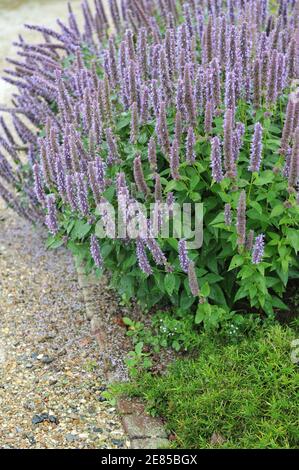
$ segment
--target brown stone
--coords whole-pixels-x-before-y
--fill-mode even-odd
[[[212,438],[211,436],[210,444],[214,446],[222,445],[225,441],[225,438],[221,435],[218,433],[213,433]]]
[[[144,412],[144,405],[136,400],[132,400],[124,398],[120,398],[117,403],[118,410],[120,414],[125,415],[133,414],[138,415],[143,414]]]

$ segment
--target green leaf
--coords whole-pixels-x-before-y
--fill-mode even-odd
[[[46,248],[52,249],[56,249],[58,248],[64,244],[64,240],[62,239],[57,239],[54,237],[49,237],[46,243]]]
[[[211,313],[211,305],[208,303],[206,302],[202,304],[200,303],[198,304],[197,311],[195,317],[195,324],[199,324],[203,322]]]
[[[265,170],[267,171],[262,172],[262,174],[256,178],[255,182],[254,180],[254,185],[259,186],[267,185],[273,181],[275,177],[274,173],[270,170]]]
[[[251,201],[250,204],[250,206],[254,208],[259,214],[262,214],[263,210],[262,211],[262,207],[258,202],[254,201]]]
[[[289,309],[289,308],[281,299],[276,296],[272,296],[271,301],[273,307],[279,308],[279,309],[288,311]]]
[[[270,218],[273,218],[278,216],[282,214],[285,210],[285,209],[283,204],[277,204],[272,210],[270,216]]]
[[[173,295],[172,294],[175,288],[176,282],[174,274],[170,273],[167,273],[164,279],[164,285],[166,290],[169,295]]]
[[[181,181],[171,180],[167,185],[165,189],[166,194],[167,193],[173,190],[182,191],[187,191],[187,188],[185,184]]]
[[[237,254],[232,258],[228,271],[230,271],[244,264],[244,259],[242,255]]]
[[[138,342],[135,347],[135,353],[139,356],[141,355],[143,347],[143,342]]]
[[[134,323],[131,319],[127,317],[123,317],[122,319],[124,324],[128,326],[133,326],[134,324]]]
[[[221,212],[208,224],[212,226],[219,223],[224,223],[225,219],[224,216],[224,212]]]
[[[178,240],[173,238],[169,238],[168,237],[167,242],[171,247],[172,248],[177,252],[178,252]]]
[[[174,340],[172,343],[172,347],[175,351],[179,352],[180,350],[180,345],[178,341]]]
[[[74,227],[71,232],[71,237],[73,240],[78,239],[82,239],[91,231],[92,227],[89,223],[85,223],[85,222],[81,220],[77,220],[75,223]]]
[[[226,299],[223,292],[221,288],[218,284],[215,284],[211,286],[211,291],[209,295],[209,298],[216,302],[216,303],[226,307],[227,304]]]
[[[193,190],[195,189],[197,185],[200,180],[200,178],[198,174],[193,174],[190,181],[190,189]]]
[[[119,122],[118,120],[117,126],[117,130],[120,130],[129,125],[131,121],[131,119],[130,115],[126,115],[128,116],[124,116],[122,119],[121,118]]]
[[[287,239],[292,247],[293,247],[296,253],[296,255],[299,250],[299,231],[295,229],[289,228],[288,228],[286,233],[287,235]]]
[[[210,287],[208,283],[209,282],[205,282],[203,286],[201,287],[200,292],[203,297],[208,297],[210,294]]]
[[[129,269],[131,267],[136,264],[137,260],[136,255],[134,254],[130,254],[132,255],[125,259],[125,260],[122,264],[122,268],[125,270]]]
[[[246,287],[240,287],[235,296],[234,301],[235,302],[236,302],[241,299],[247,297],[248,293],[248,291]]]

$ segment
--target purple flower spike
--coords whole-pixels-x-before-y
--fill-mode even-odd
[[[264,255],[264,234],[262,234],[257,236],[255,242],[252,253],[252,263],[254,264],[258,264],[261,262]]]
[[[38,164],[34,164],[33,167],[34,179],[34,183],[35,193],[37,198],[39,202],[43,205],[45,204],[45,194],[41,178],[40,166]]]
[[[185,273],[188,273],[188,270],[190,262],[187,251],[186,245],[186,241],[187,240],[183,239],[179,241],[178,246],[179,257],[180,265],[182,269]]]
[[[231,226],[232,224],[232,217],[231,206],[228,202],[227,204],[225,204],[224,214],[225,222],[226,226]]]
[[[178,109],[176,113],[175,124],[175,137],[179,144],[180,144],[181,140],[182,130],[182,115],[180,111]]]
[[[251,252],[253,248],[254,236],[254,230],[250,230],[247,236],[246,240],[245,249]]]
[[[263,129],[260,123],[255,124],[253,140],[251,146],[250,163],[249,168],[248,168],[250,172],[259,172],[260,167],[262,158],[262,141]]]
[[[205,113],[205,119],[204,126],[205,132],[206,134],[210,134],[212,130],[213,114],[213,102],[210,100],[206,102]]]
[[[184,78],[184,102],[185,106],[188,116],[189,120],[189,124],[194,127],[196,123],[196,115],[193,89],[191,81],[191,69],[190,64],[185,65]]]
[[[88,214],[89,210],[87,186],[86,182],[84,180],[84,174],[80,173],[76,173],[75,177],[77,192],[77,200],[78,206],[82,214],[85,216]]]
[[[224,124],[224,167],[226,171],[226,176],[230,178],[235,178],[237,170],[236,171],[236,166],[233,149],[233,113],[232,109],[228,108],[225,115]]]
[[[155,200],[156,202],[160,201],[161,203],[162,199],[162,188],[160,175],[157,172],[155,175]]]
[[[196,297],[197,296],[198,296],[200,292],[194,263],[195,262],[191,261],[189,262],[188,271],[188,275],[189,285],[192,295]]]
[[[222,181],[223,177],[222,167],[221,146],[220,140],[217,136],[212,139],[211,146],[211,161],[212,175],[214,180],[218,183]]]
[[[58,226],[57,216],[56,203],[55,195],[51,194],[46,197],[46,202],[48,215],[46,217],[45,221],[47,226],[49,230],[53,235],[57,234],[59,229]]]
[[[299,176],[299,127],[297,127],[297,128],[294,135],[294,140],[292,152],[290,158],[289,175],[288,179],[289,187],[290,189],[295,188],[298,182]]]
[[[134,102],[131,107],[131,131],[130,140],[132,144],[136,144],[138,136],[138,111],[137,104],[138,103]]]
[[[180,178],[179,171],[179,167],[180,163],[179,158],[179,148],[177,140],[175,139],[173,142],[171,150],[170,159],[170,169],[172,178],[176,180]]]
[[[292,95],[289,99],[287,107],[285,120],[282,137],[281,142],[281,148],[280,150],[281,154],[286,155],[289,145],[290,137],[292,133],[293,129],[294,122],[295,108],[295,104],[293,100],[293,99]]]
[[[101,192],[103,192],[105,189],[107,184],[106,177],[106,163],[99,157],[98,156],[95,160],[94,164],[95,168],[96,181],[99,187]]]
[[[93,162],[89,162],[88,167],[88,177],[90,186],[92,190],[93,195],[96,202],[96,203],[100,203],[101,201],[101,190],[98,184],[97,179],[96,173],[95,166]]]
[[[160,105],[160,110],[157,125],[157,132],[160,144],[164,153],[168,156],[169,156],[170,152],[170,144],[168,131],[166,117],[166,112],[165,103],[163,100]]]
[[[154,137],[151,137],[149,141],[148,148],[148,160],[152,171],[155,172],[157,171],[157,162],[156,147],[156,143]]]
[[[119,156],[115,139],[111,128],[107,128],[106,131],[106,136],[108,148],[108,164],[111,165],[118,162],[119,160]]]
[[[136,239],[136,253],[140,269],[147,275],[151,275],[153,272],[146,254],[144,242],[140,239]]]
[[[187,136],[186,145],[186,161],[190,164],[194,163],[196,158],[194,149],[195,143],[195,136],[194,131],[192,127],[189,127]]]
[[[100,252],[100,248],[96,237],[95,235],[91,235],[90,242],[90,252],[95,264],[97,268],[102,269],[103,267],[103,260],[102,256]]]
[[[141,116],[140,118],[142,123],[144,124],[147,122],[149,114],[149,89],[146,85],[143,89],[141,104]]]
[[[167,260],[157,241],[154,238],[150,237],[145,238],[145,242],[148,248],[152,255],[154,260],[157,265],[162,265],[166,266],[167,264]]]
[[[146,196],[149,194],[149,189],[147,185],[145,180],[142,166],[141,157],[139,154],[134,160],[134,177],[138,190]]]
[[[272,54],[271,61],[268,73],[267,92],[267,104],[273,104],[277,97],[277,70],[278,66],[277,57],[278,59],[277,51],[275,48],[272,52]]]
[[[66,191],[68,203],[69,203],[73,211],[77,211],[78,208],[76,198],[76,193],[74,179],[72,175],[66,175]]]
[[[58,155],[56,159],[56,180],[58,189],[60,196],[64,199],[66,194],[65,175],[65,169],[63,165],[62,159],[60,155]]]

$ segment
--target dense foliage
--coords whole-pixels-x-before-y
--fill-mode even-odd
[[[173,438],[172,445],[177,448],[188,449],[197,449],[218,447],[223,448],[297,448],[299,441],[297,421],[297,393],[298,379],[297,366],[290,361],[290,343],[297,337],[292,329],[277,325],[266,329],[262,329],[252,337],[244,339],[238,344],[223,345],[214,339],[201,337],[200,357],[193,359],[181,359],[172,364],[164,376],[154,376],[148,373],[141,375],[135,383],[112,386],[112,396],[125,393],[131,396],[141,397],[146,401],[148,410],[154,415],[161,415],[166,419],[168,428]]]
[[[11,114],[21,144],[17,144],[2,118],[0,168],[2,197],[20,213],[31,220],[41,220],[45,211],[45,221],[52,235],[47,245],[54,248],[65,244],[89,270],[109,270],[113,284],[126,299],[136,298],[149,308],[159,303],[174,305],[180,315],[193,308],[196,322],[216,326],[235,311],[250,308],[272,314],[275,308],[285,308],[281,298],[289,280],[299,277],[297,253],[299,246],[298,228],[299,214],[297,189],[299,168],[299,93],[295,83],[298,76],[298,1],[203,1],[178,2],[174,0],[124,1],[120,12],[115,1],[109,2],[115,33],[109,37],[108,23],[101,1],[97,0],[95,14],[83,3],[85,26],[82,34],[70,8],[68,25],[58,21],[60,32],[29,26],[41,32],[45,41],[33,46],[20,39],[18,44],[20,60],[9,60],[16,67],[4,78],[18,87]],[[203,247],[187,251],[185,238],[153,236],[154,225],[160,227],[164,218],[172,220],[174,203],[203,203]],[[114,238],[109,211],[99,211],[97,205],[106,201],[118,209],[122,219],[129,223],[133,218],[130,205],[141,201],[148,209],[155,203],[151,219],[146,221],[147,236]],[[100,240],[100,220],[112,235]],[[26,162],[18,150],[21,145],[27,147]],[[20,116],[25,116],[35,128],[27,126]],[[144,216],[137,210],[139,223]]]

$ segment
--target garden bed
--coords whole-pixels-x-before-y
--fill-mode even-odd
[[[86,307],[86,317],[100,349],[104,369],[112,381],[133,379],[124,388],[155,402],[152,412],[165,416],[175,446],[295,447],[298,437],[294,427],[293,401],[296,366],[287,358],[288,342],[295,338],[293,330],[275,323],[293,316],[299,304],[296,295],[299,276],[299,92],[298,33],[299,1],[263,1],[244,2],[153,0],[129,0],[104,2],[96,0],[92,8],[85,0],[82,5],[83,27],[79,24],[69,4],[67,22],[58,21],[58,31],[35,25],[25,25],[29,30],[40,33],[40,42],[32,46],[19,37],[17,58],[12,59],[4,79],[17,88],[11,105],[0,109],[11,116],[13,130],[0,118],[0,193],[5,202],[30,223],[48,227],[47,249],[67,248],[75,260]],[[136,439],[150,439],[147,417],[144,422],[144,431],[137,430],[141,418],[136,404],[136,415],[125,413],[126,430]],[[283,408],[289,416],[289,424],[283,419]],[[247,399],[242,402],[239,384]],[[155,435],[165,440],[164,431]],[[195,407],[190,419],[191,400]],[[274,392],[269,386],[274,376]],[[216,380],[221,373],[225,381]]]

